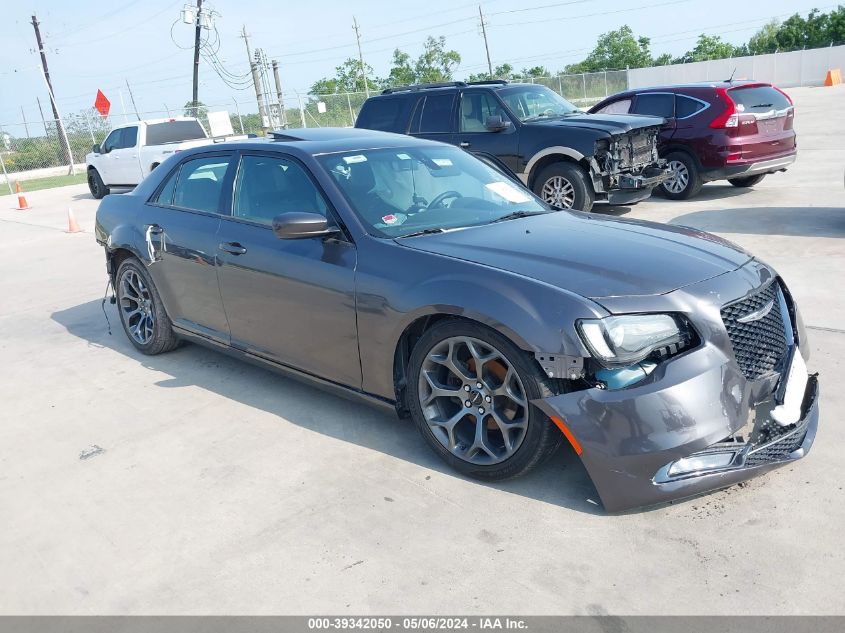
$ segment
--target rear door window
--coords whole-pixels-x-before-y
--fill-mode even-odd
[[[621,99],[613,102],[596,111],[596,113],[605,114],[626,114],[630,112],[631,101],[630,97],[625,99]]]
[[[199,122],[194,120],[186,121],[171,121],[147,125],[147,134],[146,145],[157,145],[206,138],[205,132]]]
[[[397,98],[377,98],[367,102],[361,111],[356,122],[356,127],[384,131],[397,131],[400,126],[399,120],[404,100]]]
[[[676,117],[679,119],[683,119],[691,116],[703,110],[707,107],[707,104],[699,100],[682,95],[676,95]]]
[[[791,104],[786,96],[771,86],[756,86],[747,88],[740,87],[729,90],[728,94],[735,104],[738,112],[742,113],[757,114],[771,111],[772,110],[783,110],[789,108]]]
[[[223,155],[202,157],[188,160],[181,165],[173,196],[173,205],[178,207],[195,210],[216,213],[220,212],[221,195],[223,191],[224,179],[232,156]]]
[[[667,118],[671,118],[675,116],[674,109],[674,94],[668,93],[644,93],[638,95],[630,113],[655,116]]]
[[[426,96],[423,102],[417,108],[419,111],[421,105],[422,109],[419,118],[419,128],[417,132],[425,134],[448,133],[452,131],[452,114],[456,93],[445,93],[447,94],[430,95]]]

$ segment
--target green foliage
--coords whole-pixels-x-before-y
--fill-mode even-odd
[[[203,120],[207,120],[208,108],[203,102],[199,101],[195,102],[188,100],[183,107],[184,116],[189,117],[194,117]]]
[[[806,18],[797,13],[781,23],[774,21],[768,23],[749,39],[748,48],[750,54],[761,54],[827,46],[831,44],[841,44],[845,39],[845,6],[840,5],[829,13],[822,13],[817,9],[810,10]]]
[[[424,44],[422,53],[414,64],[415,81],[419,83],[439,82],[452,80],[455,67],[460,64],[461,56],[454,50],[446,50],[445,43],[445,37],[441,36],[437,38],[428,36]]]
[[[745,54],[747,49],[744,47],[737,47],[727,42],[722,41],[720,36],[709,36],[701,33],[698,38],[696,46],[675,61],[677,63],[704,61],[714,59],[723,59]]]
[[[311,85],[311,94],[334,94],[352,92],[365,92],[364,78],[361,73],[361,64],[358,59],[349,57],[343,63],[335,68],[335,76],[321,79]],[[363,64],[369,90],[378,90],[383,81],[374,77],[374,72],[371,66]]]
[[[650,39],[645,37],[635,38],[632,29],[627,25],[623,25],[620,29],[602,34],[599,38],[596,46],[583,62],[566,66],[566,73],[574,73],[595,72],[628,68],[637,68],[651,65],[653,60],[650,51]]]

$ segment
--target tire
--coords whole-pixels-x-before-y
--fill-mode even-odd
[[[147,355],[155,355],[174,350],[181,342],[173,331],[171,322],[166,313],[158,291],[144,265],[137,258],[129,257],[120,264],[115,279],[115,289],[117,296],[117,305],[124,331],[135,348]]]
[[[423,334],[412,351],[408,373],[407,405],[413,420],[427,444],[450,466],[464,475],[488,481],[498,481],[523,475],[538,465],[561,445],[562,435],[543,413],[529,404],[531,400],[552,395],[542,372],[529,356],[500,334],[476,323],[460,320],[447,320],[439,323]],[[454,367],[460,366],[461,378],[442,362],[451,359]],[[474,364],[476,357],[481,358],[481,382]],[[494,415],[505,423],[504,428],[494,419]],[[435,392],[434,385],[448,388]],[[510,448],[505,439],[505,431],[508,435]],[[471,353],[469,343],[478,355]],[[517,406],[517,398],[524,404]],[[505,390],[514,396],[504,395]]]
[[[543,168],[535,180],[533,188],[534,193],[549,204],[557,208],[581,210],[587,212],[591,211],[596,195],[584,169],[574,163],[558,162]]]
[[[744,188],[752,187],[758,184],[764,178],[766,174],[760,174],[746,177],[728,179],[728,182],[735,187]]]
[[[87,181],[90,193],[96,199],[101,199],[110,193],[110,188],[106,186],[97,170],[92,168],[88,170]]]
[[[703,184],[699,168],[695,160],[688,154],[684,152],[671,152],[665,156],[667,163],[676,173],[672,180],[662,183],[659,187],[662,194],[666,197],[673,200],[684,200],[695,196],[700,190]]]

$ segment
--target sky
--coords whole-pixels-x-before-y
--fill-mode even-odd
[[[55,95],[63,116],[92,106],[98,88],[112,101],[112,114],[132,110],[125,82],[129,82],[139,111],[158,115],[166,109],[176,112],[191,98],[193,28],[179,20],[185,0],[124,0],[121,4],[89,0],[5,0],[0,35],[0,125],[9,126],[39,119],[36,96],[48,114],[49,98],[40,70],[31,18],[34,12],[40,21]],[[478,18],[478,2],[435,0],[409,2],[382,0],[206,0],[203,5],[214,10],[219,39],[219,58],[223,67],[235,77],[249,71],[241,30],[245,25],[252,49],[263,48],[269,59],[278,59],[288,107],[316,80],[334,74],[334,67],[357,54],[352,15],[359,22],[364,59],[380,77],[388,73],[393,49],[399,48],[416,58],[427,35],[446,36],[447,47],[459,51],[462,59],[455,78],[486,70],[486,56]],[[652,38],[651,52],[678,55],[692,48],[701,31],[740,44],[771,18],[783,19],[796,12],[806,14],[813,6],[825,11],[837,6],[824,1],[788,0],[642,0],[635,2],[616,0],[482,0],[493,66],[507,62],[518,68],[542,65],[554,71],[586,57],[600,34],[628,23],[636,35]],[[205,60],[200,63],[199,101],[234,111],[236,99],[242,112],[256,112],[254,89],[250,83],[240,90],[226,85]]]

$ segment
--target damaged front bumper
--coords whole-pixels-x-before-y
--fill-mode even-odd
[[[751,426],[766,425],[773,402],[765,402],[750,406],[759,396],[734,363],[727,359],[714,346],[706,345],[658,367],[650,380],[640,385],[620,390],[587,389],[555,396],[534,402],[547,416],[562,419],[581,449],[580,455],[606,510],[613,512],[671,501],[726,487],[744,481],[804,456],[813,444],[819,419],[819,386],[815,376],[809,376],[800,420],[762,442],[742,433]],[[715,454],[729,455],[729,459],[712,459]]]
[[[594,158],[591,162],[591,176],[598,198],[604,198],[611,204],[628,204],[647,198],[654,188],[671,177],[672,173],[664,160],[658,158],[657,141],[659,127],[648,127],[608,140],[597,141]]]
[[[607,191],[607,199],[609,204],[628,204],[642,200],[650,196],[653,189],[671,177],[673,172],[667,167],[663,166],[663,160],[659,163],[645,167],[639,174],[623,173],[616,178],[617,188]]]

